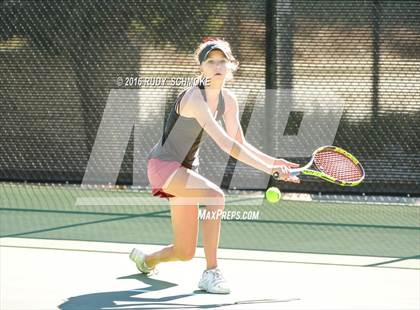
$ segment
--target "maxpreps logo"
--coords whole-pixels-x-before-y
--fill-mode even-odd
[[[320,145],[332,145],[344,110],[345,100],[333,92],[315,89],[305,89],[296,94],[297,90],[287,89],[262,90],[257,92],[239,88],[234,91],[242,94],[242,102],[254,102],[254,108],[250,114],[246,134],[246,141],[249,136],[256,137],[266,137],[270,135],[270,146],[277,157],[308,157]],[[165,115],[163,109],[152,109],[150,105],[159,104],[163,108],[163,103],[173,99],[173,89],[169,88],[151,88],[144,92],[134,89],[111,89],[106,104],[82,182],[82,185],[97,184],[116,184],[122,163],[130,140],[133,135],[133,168],[132,172],[133,186],[148,186],[147,177],[144,169],[148,159],[146,150],[152,149],[162,129]],[[207,163],[212,167],[215,180],[220,184],[229,161],[229,156],[218,156]],[[246,189],[250,187],[250,178],[248,173],[240,173],[241,169],[235,169],[232,175],[230,188]],[[296,135],[285,134],[285,129],[292,111],[297,111],[303,115]],[[252,178],[252,189],[265,190],[270,181],[270,175],[257,172]],[[245,219],[253,215],[226,211],[224,215],[218,215],[227,219]],[[177,143],[176,138],[173,134],[182,123],[178,121],[174,125],[173,129],[164,143]],[[267,133],[267,126],[260,126],[267,119],[267,111],[269,111],[273,124]],[[186,145],[179,157],[184,159],[194,141],[190,145]],[[251,205],[260,205],[264,202],[262,196],[260,200],[253,200]],[[294,100],[294,98],[305,98],[305,100]],[[153,103],[148,102],[152,97]]]
[[[198,216],[199,220],[219,220],[217,219],[226,220],[258,220],[260,215],[260,211],[249,211],[227,210],[223,210],[219,209],[215,210],[200,209],[199,212]]]

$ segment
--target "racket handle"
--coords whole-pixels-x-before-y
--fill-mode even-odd
[[[290,175],[293,176],[298,176],[301,172],[301,170],[299,169],[290,169]],[[278,172],[274,172],[272,176],[273,176],[274,179],[279,180],[280,180],[280,176]]]
[[[291,169],[290,172],[291,175],[294,176],[298,176],[301,172],[303,170],[299,169]]]

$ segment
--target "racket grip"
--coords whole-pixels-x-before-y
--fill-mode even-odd
[[[290,172],[291,175],[294,176],[298,176],[301,172],[302,171],[295,169],[297,170],[291,169]]]
[[[293,176],[298,176],[301,172],[302,171],[298,170],[291,169],[290,171],[290,175]],[[274,179],[279,180],[280,180],[280,176],[278,172],[274,172],[272,176],[273,176]]]

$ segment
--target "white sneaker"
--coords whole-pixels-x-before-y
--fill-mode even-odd
[[[145,254],[140,250],[134,247],[129,256],[132,261],[136,263],[136,266],[139,271],[147,275],[150,275],[156,272],[154,267],[152,268],[148,266],[147,265],[145,261]]]
[[[201,279],[199,282],[198,287],[202,290],[204,290],[210,293],[219,294],[228,294],[230,293],[230,289],[228,286],[226,281],[221,272],[219,268],[216,267],[216,268],[205,271],[204,271]]]

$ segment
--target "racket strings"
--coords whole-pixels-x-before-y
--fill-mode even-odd
[[[358,165],[356,164],[350,159],[343,154],[332,151],[325,151],[319,153],[315,155],[314,162],[317,168],[322,172],[338,180],[350,182],[358,181],[363,175],[363,173]]]

